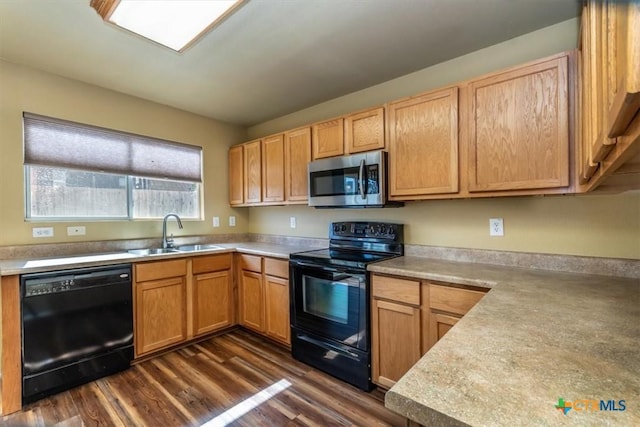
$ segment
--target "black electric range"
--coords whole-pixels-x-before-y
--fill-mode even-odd
[[[374,388],[371,382],[370,321],[370,281],[366,268],[368,264],[403,255],[403,225],[377,222],[337,222],[330,225],[330,248],[290,254],[292,351],[293,357],[346,381],[364,390]]]

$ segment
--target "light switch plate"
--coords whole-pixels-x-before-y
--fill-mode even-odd
[[[234,227],[235,227],[236,223],[236,217],[234,216],[229,216],[229,226]]]
[[[490,224],[490,236],[504,236],[504,230],[503,219],[501,218],[490,218],[489,222]]]
[[[32,228],[32,236],[35,238],[53,237],[54,235],[54,231],[53,227],[36,227]]]
[[[213,218],[213,227],[220,227],[220,218],[216,216],[214,217]]]
[[[297,224],[296,223],[296,217],[290,217],[290,228],[295,229]]]

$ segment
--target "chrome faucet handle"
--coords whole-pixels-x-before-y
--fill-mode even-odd
[[[172,232],[169,237],[166,238],[166,247],[169,248],[174,248],[174,240]]]

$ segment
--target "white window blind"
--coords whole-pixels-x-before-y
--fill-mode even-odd
[[[67,121],[24,112],[24,165],[35,165],[114,173],[141,177],[160,178],[192,182],[202,182],[202,147],[194,146]]]

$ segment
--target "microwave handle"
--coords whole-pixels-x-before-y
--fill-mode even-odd
[[[358,180],[359,192],[362,199],[364,200],[366,199],[365,188],[364,174],[365,172],[365,159],[362,159],[360,163],[358,176]]]

